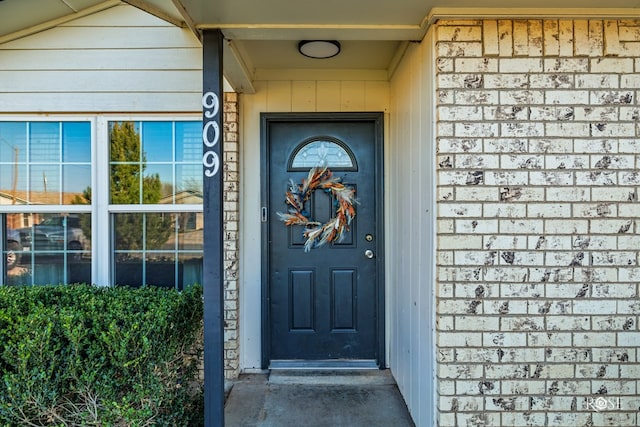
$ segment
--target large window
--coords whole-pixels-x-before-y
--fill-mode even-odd
[[[0,265],[0,282],[11,285],[24,284],[91,283],[141,286],[145,284],[179,288],[202,281],[202,205],[201,122],[197,120],[112,120],[99,116],[78,120],[50,120],[0,121],[0,232],[3,261]]]
[[[181,288],[187,285],[202,282],[203,223],[201,210],[202,200],[202,165],[201,161],[202,141],[202,124],[196,121],[180,122],[154,121],[111,121],[109,127],[110,166],[109,171],[112,240],[114,249],[112,278],[117,285],[138,285],[143,284]],[[184,210],[191,205],[191,211]]]
[[[91,214],[90,210],[91,164],[91,123],[87,121],[20,121],[0,122],[0,227],[2,239],[2,254],[5,261],[2,270],[2,282],[17,285],[70,283],[91,281]]]

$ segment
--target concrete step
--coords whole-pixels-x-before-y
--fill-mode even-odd
[[[296,370],[273,370],[268,374],[241,375],[234,385],[225,406],[225,427],[276,427],[293,426],[318,427],[415,427],[403,399],[388,370],[378,370],[332,371],[324,369],[319,371],[295,369]]]

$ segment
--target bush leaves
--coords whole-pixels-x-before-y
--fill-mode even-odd
[[[202,324],[202,288],[195,285],[182,292],[159,288],[96,287],[84,285],[36,287],[0,287],[0,425],[122,426],[169,425],[197,425],[201,422],[202,398],[201,386],[197,386],[197,358],[189,357],[202,350],[196,347]]]

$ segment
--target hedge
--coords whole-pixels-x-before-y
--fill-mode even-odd
[[[202,288],[196,285],[181,292],[158,288],[96,287],[85,285],[68,286],[0,287],[0,426],[28,425],[37,426],[100,426],[199,425],[202,421],[202,387],[197,380],[197,358],[191,357],[200,332],[202,317]]]

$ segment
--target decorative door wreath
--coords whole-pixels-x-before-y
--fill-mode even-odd
[[[285,201],[288,206],[288,213],[277,213],[286,226],[297,225],[302,225],[305,229],[302,236],[306,239],[304,247],[305,252],[309,252],[311,248],[320,246],[333,241],[340,242],[344,237],[345,231],[349,231],[349,226],[356,214],[354,206],[357,202],[355,198],[355,190],[341,183],[341,178],[333,176],[332,172],[326,167],[315,167],[310,170],[307,178],[302,180],[302,184],[296,185],[291,179]],[[333,196],[336,216],[323,224],[310,218],[305,208],[306,203],[317,188]]]

